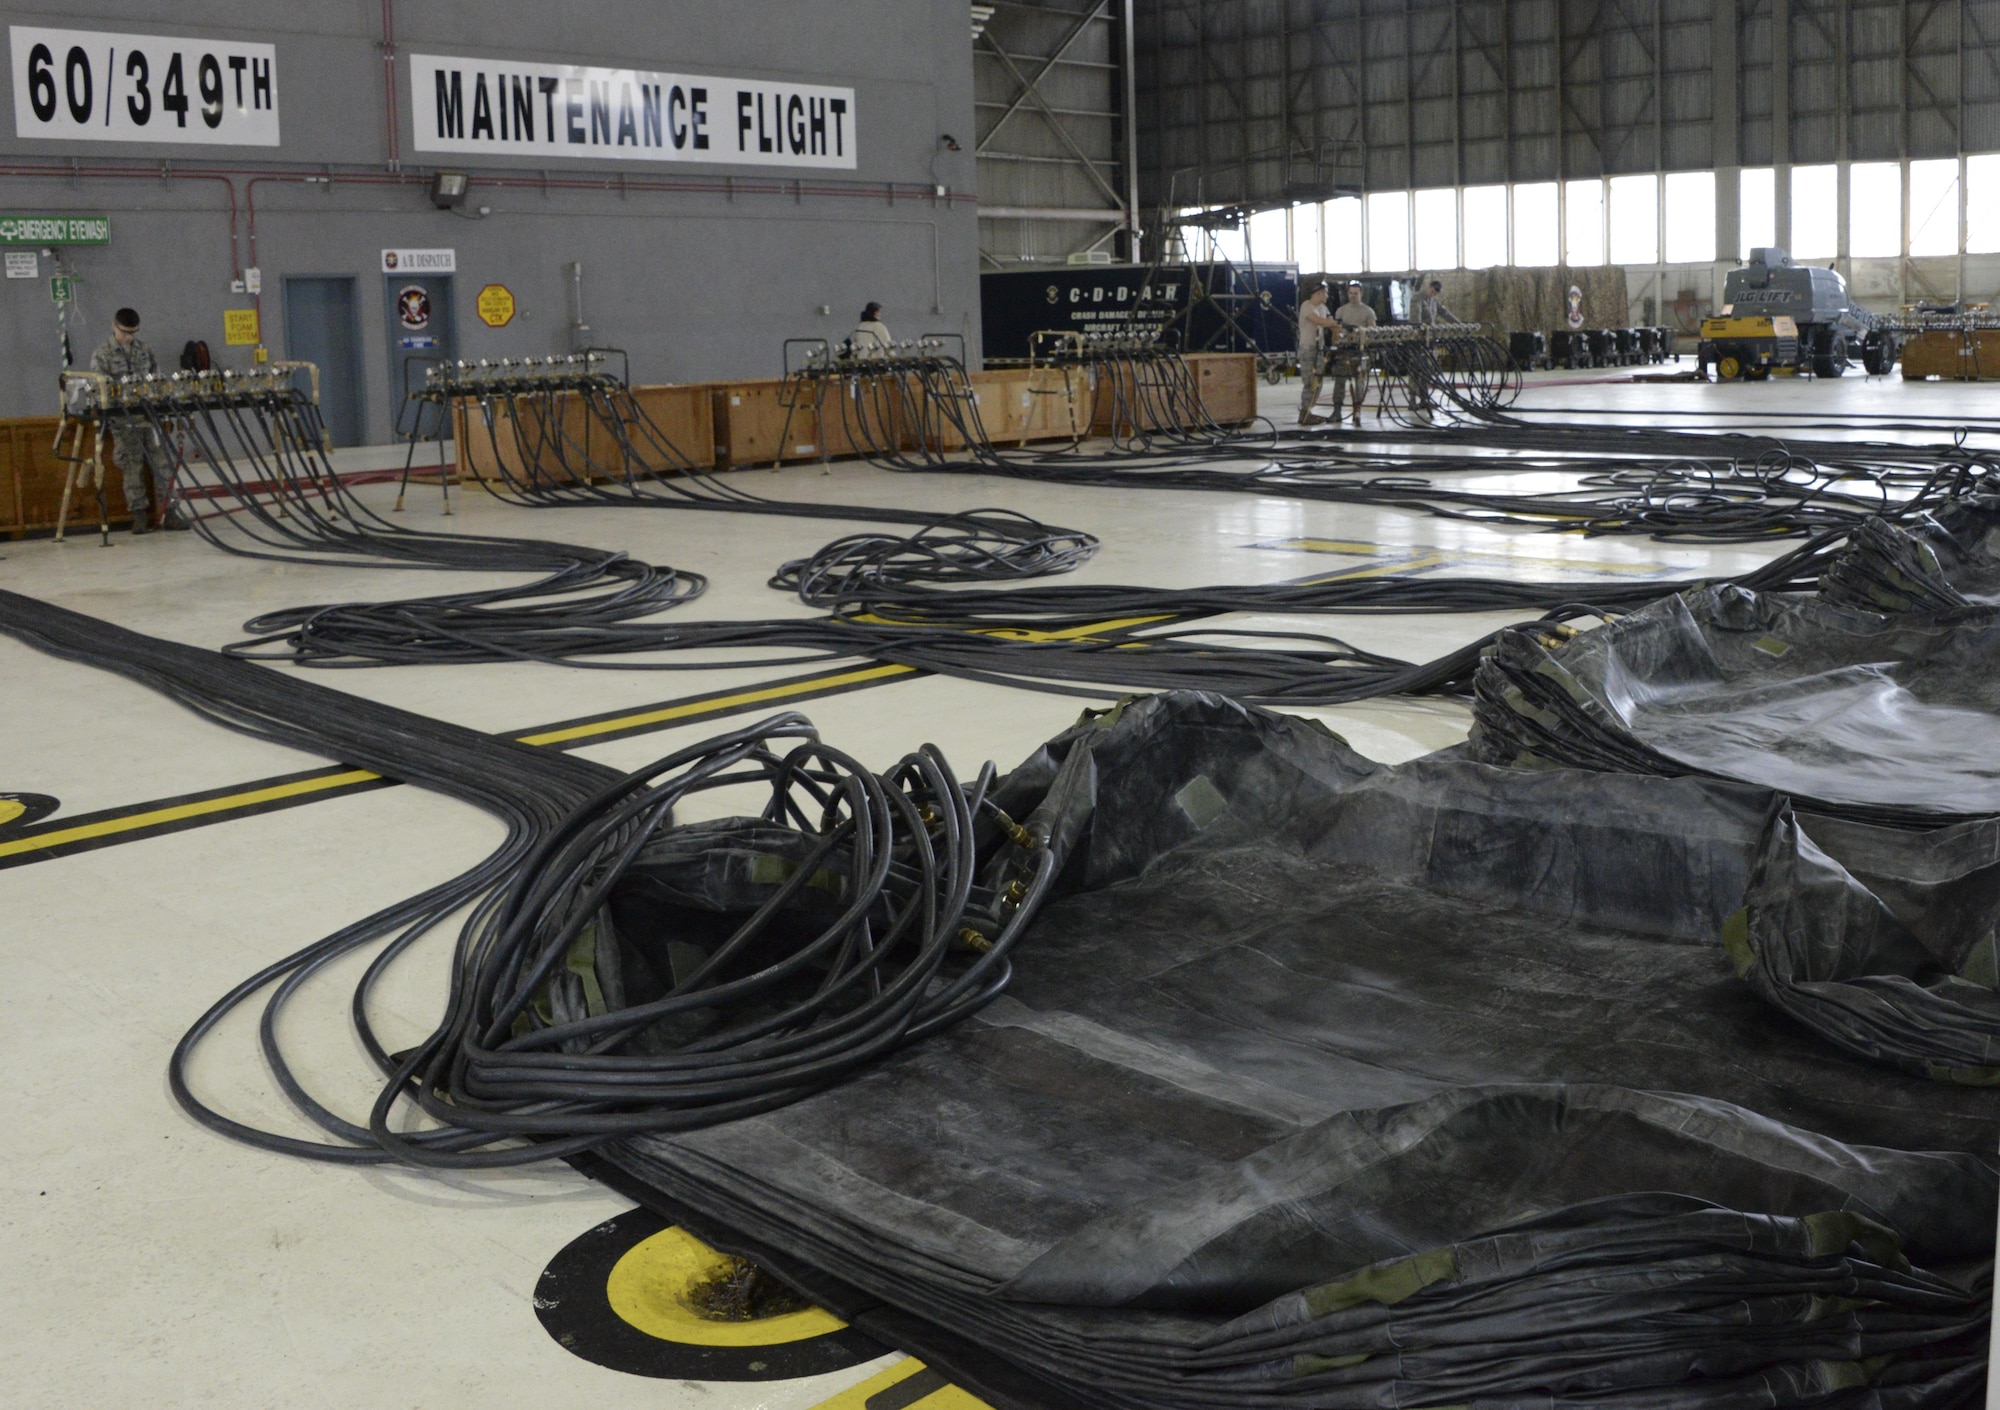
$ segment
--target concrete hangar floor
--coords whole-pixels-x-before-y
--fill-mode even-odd
[[[313,1165],[233,1144],[194,1125],[168,1097],[168,1053],[190,1021],[231,985],[269,960],[472,863],[498,840],[498,823],[462,805],[219,729],[126,679],[46,656],[0,636],[0,789],[51,795],[77,827],[67,849],[0,852],[0,972],[11,1003],[0,1054],[10,1089],[0,1253],[9,1405],[300,1406],[769,1407],[961,1407],[980,1403],[892,1348],[840,1337],[835,1322],[812,1311],[707,1331],[675,1313],[672,1293],[703,1257],[620,1196],[557,1163],[488,1176]],[[845,463],[744,473],[762,494],[929,509],[1004,506],[1099,534],[1105,546],[1077,580],[1182,586],[1391,571],[1532,578],[1728,576],[1777,550],[1597,540],[1280,498],[1057,486],[990,477],[903,476]],[[735,719],[802,708],[830,740],[877,769],[930,740],[967,773],[986,758],[1008,768],[1076,718],[1079,699],[868,666],[744,669],[719,654],[698,670],[601,672],[530,664],[313,672],[318,683],[477,729],[551,743],[618,768],[636,768]],[[463,589],[464,575],[380,574],[229,558],[191,535],[119,536],[108,553],[86,535],[5,545],[0,584],[141,632],[212,649],[239,638],[244,620],[277,605]],[[574,509],[530,514],[468,489],[450,520],[427,492],[411,494],[409,517],[431,527],[598,544],[708,574],[711,590],[681,613],[724,620],[807,612],[764,584],[773,568],[845,530],[817,521]],[[1637,385],[1608,373],[1531,375],[1522,408],[1578,407],[1606,419],[1643,419],[1671,407],[1741,430],[1725,412],[1814,410],[1993,417],[1995,393],[1983,387],[1852,379],[1835,384]],[[377,1085],[343,1012],[352,963],[287,1015],[287,1036],[336,1102],[365,1111]],[[1450,701],[1395,699],[1311,711],[1369,757],[1392,763],[1459,742],[1470,717]],[[1316,618],[1304,625],[1404,659],[1426,660],[1511,620],[1515,614]],[[192,1076],[219,1106],[311,1132],[272,1096],[247,1013],[210,1043]],[[448,957],[442,934],[392,972],[378,1002],[401,1039],[429,1030]],[[1297,393],[1292,384],[1262,389],[1265,414],[1289,422]],[[386,510],[392,485],[360,491]]]

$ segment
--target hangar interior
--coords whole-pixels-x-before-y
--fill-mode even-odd
[[[8,18],[13,131],[0,139],[0,865],[15,1137],[3,1158],[8,1403],[1071,1410],[1290,1406],[1947,1409],[1989,1397],[2000,1138],[2000,332],[2000,0],[875,0],[546,6],[84,2]]]

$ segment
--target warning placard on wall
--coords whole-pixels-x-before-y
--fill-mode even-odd
[[[856,166],[855,91],[851,88],[598,67],[414,54],[410,56],[411,109],[415,149],[426,152],[851,169]]]
[[[14,105],[17,137],[64,140],[280,146],[275,47],[271,44],[17,26],[10,27]]]
[[[512,321],[516,310],[515,299],[510,289],[501,284],[488,284],[479,291],[475,304],[477,313],[482,322],[491,327],[497,328],[504,327]]]
[[[254,345],[260,341],[258,311],[253,309],[228,309],[224,311],[223,318],[226,344],[231,346]]]

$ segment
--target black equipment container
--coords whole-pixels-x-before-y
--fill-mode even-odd
[[[1049,331],[1124,335],[1150,329],[1185,351],[1251,352],[1273,356],[1297,352],[1298,266],[1218,263],[1152,266],[1130,265],[1077,267],[988,273],[981,275],[982,351],[987,360],[1028,359],[1033,334]]]
[[[1550,365],[1571,369],[1584,368],[1592,365],[1587,338],[1582,332],[1560,329],[1549,334],[1548,343]]]
[[[1547,340],[1540,331],[1516,331],[1509,334],[1509,355],[1514,366],[1521,371],[1545,369],[1552,365]]]

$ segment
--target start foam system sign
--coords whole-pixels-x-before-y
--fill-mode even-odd
[[[16,137],[79,141],[137,142],[276,147],[280,144],[275,48],[271,44],[17,26],[10,27]]]
[[[852,169],[856,166],[855,93],[851,88],[584,66],[411,54],[411,110],[417,151],[509,157],[549,157],[810,168]]]

